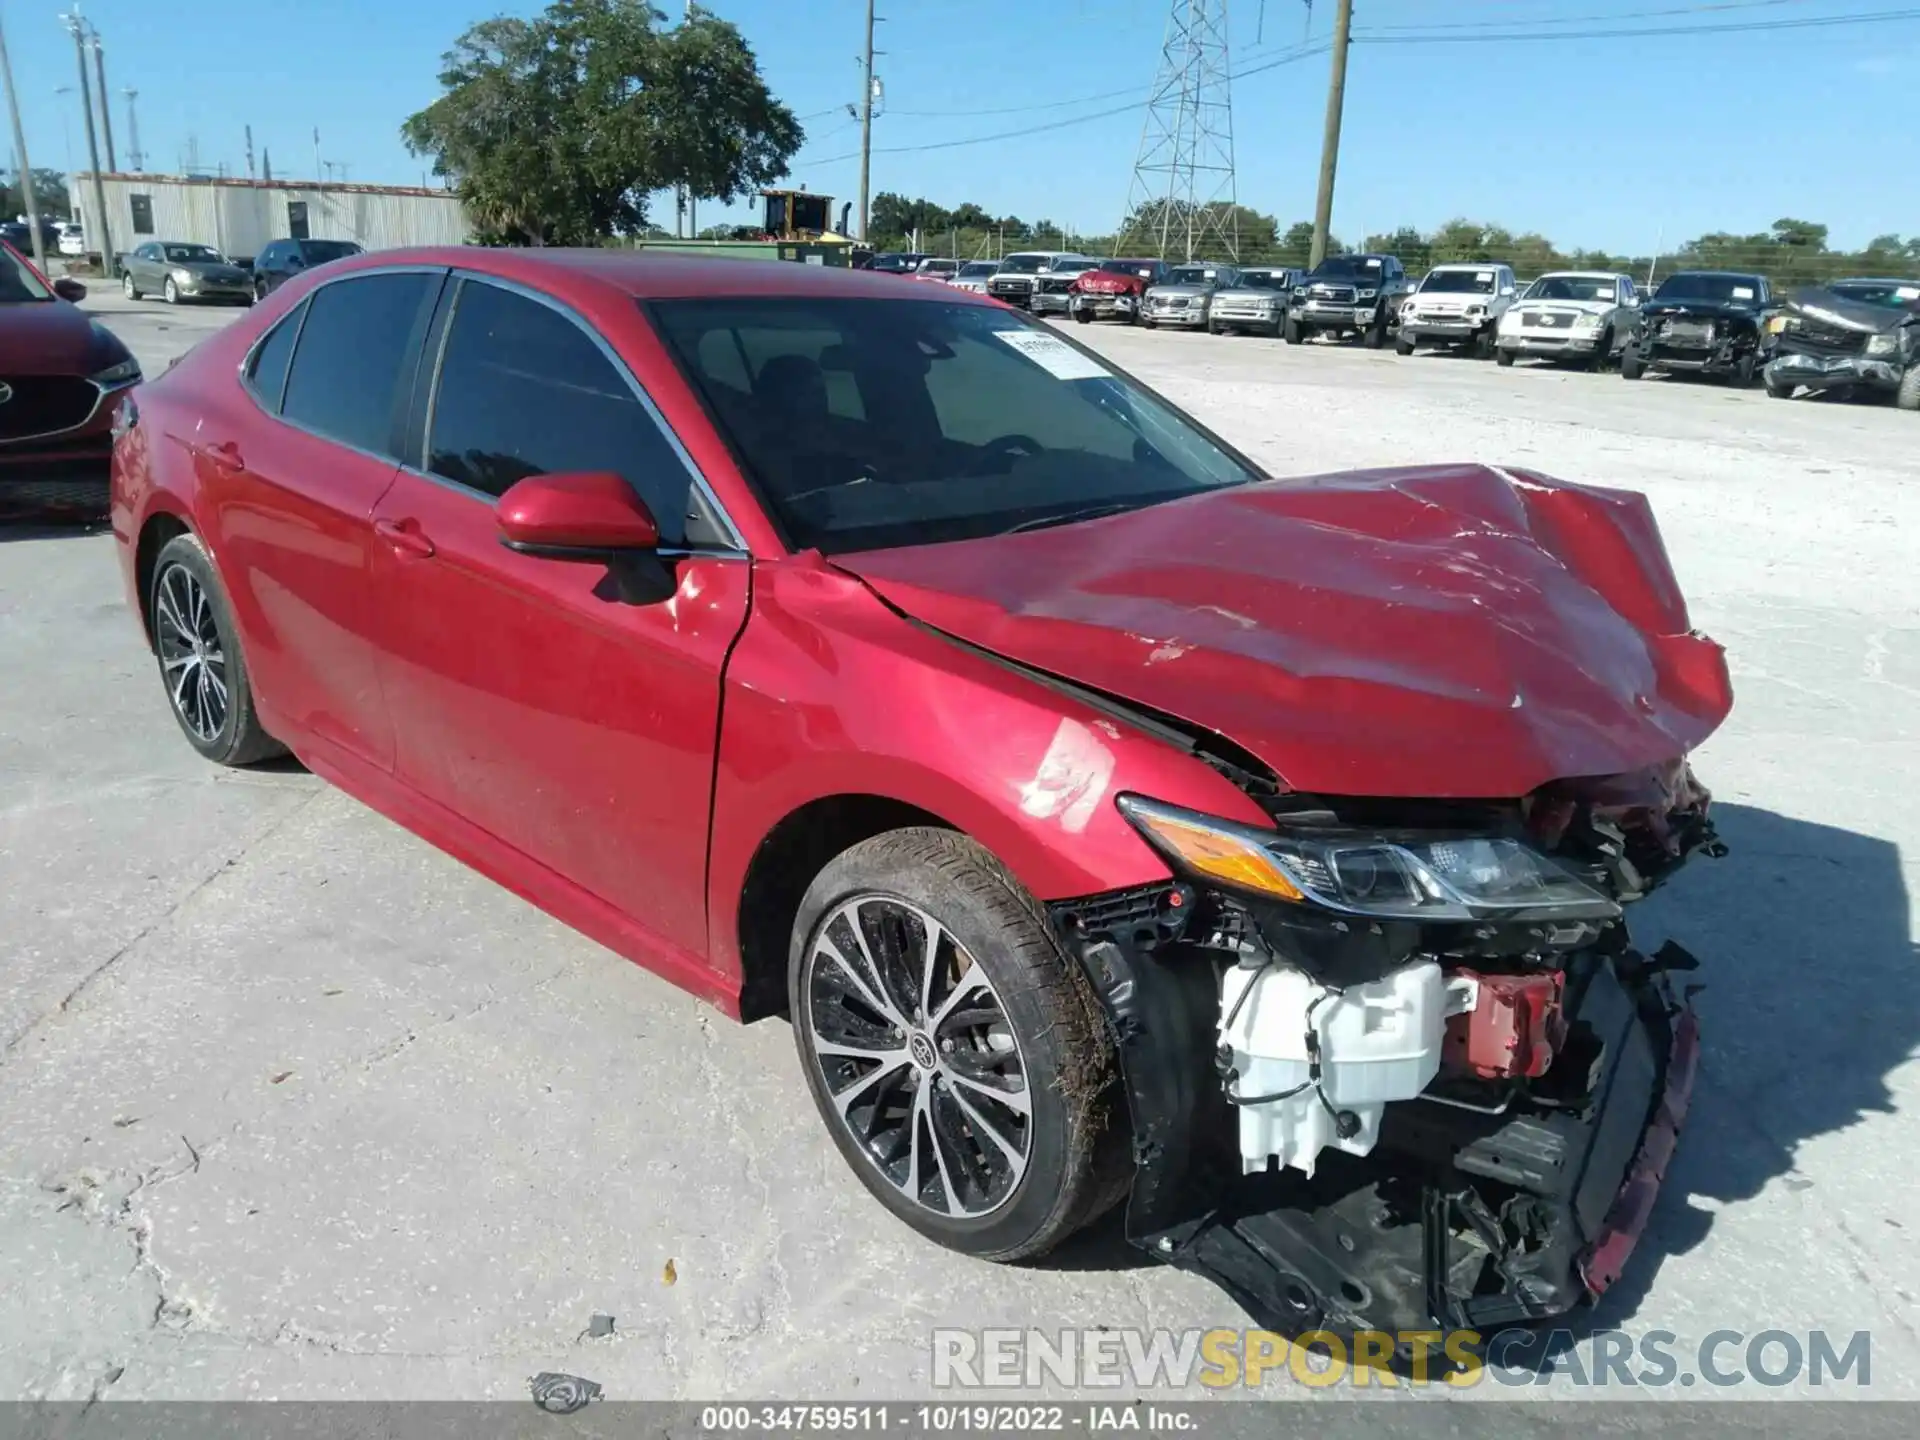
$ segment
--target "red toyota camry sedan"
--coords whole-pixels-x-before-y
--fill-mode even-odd
[[[1274,1328],[1482,1326],[1561,1314],[1609,1285],[1638,1237],[1687,1108],[1697,1050],[1695,1019],[1666,976],[1691,957],[1633,948],[1622,910],[1718,840],[1687,757],[1731,705],[1722,652],[1694,630],[1641,497],[1478,465],[1278,480],[1107,361],[1009,308],[955,291],[829,268],[629,254],[456,248],[358,256],[296,279],[119,405],[111,511],[132,602],[178,728],[209,761],[240,766],[289,749],[316,772],[598,940],[746,1020],[784,1015],[830,1140],[879,1203],[938,1243],[996,1261],[1037,1255],[1124,1198],[1130,1239],[1215,1281]]]

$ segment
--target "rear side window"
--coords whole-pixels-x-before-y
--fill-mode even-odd
[[[625,377],[583,327],[547,303],[472,279],[461,286],[441,363],[429,433],[428,464],[433,474],[495,497],[526,476],[592,471],[617,473],[632,484],[654,514],[664,544],[684,544],[693,492],[691,473]]]
[[[403,378],[412,376],[426,311],[441,282],[440,275],[416,272],[371,275],[339,281],[317,290],[307,301],[308,312],[286,380],[282,417],[330,438],[376,454],[393,454],[396,408],[401,398]]]
[[[285,389],[289,366],[305,307],[304,303],[276,324],[256,350],[247,373],[247,382],[262,405],[270,412],[279,413]]]

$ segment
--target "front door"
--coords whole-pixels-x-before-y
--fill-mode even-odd
[[[398,778],[687,951],[705,954],[704,887],[710,800],[724,660],[747,615],[750,566],[737,551],[710,546],[702,554],[692,471],[627,374],[577,316],[518,291],[467,278],[454,299],[420,471],[404,469],[374,511],[384,690],[396,722]],[[672,561],[675,591],[654,603],[629,603],[613,592],[604,563],[518,555],[499,543],[494,498],[526,475],[610,470],[624,475],[654,511],[665,548],[691,550]]]

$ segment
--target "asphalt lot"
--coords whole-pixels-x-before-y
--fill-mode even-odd
[[[928,1392],[932,1327],[1241,1326],[1244,1317],[1208,1284],[1135,1263],[1109,1226],[1032,1269],[990,1268],[935,1250],[883,1215],[840,1163],[810,1107],[783,1024],[741,1028],[543,916],[294,766],[244,773],[209,768],[180,740],[127,612],[109,536],[15,531],[0,546],[0,1074],[0,1398],[520,1397],[540,1369],[588,1375],[615,1397],[904,1397]],[[1703,385],[1100,327],[1074,330],[1282,474],[1426,460],[1486,460],[1650,493],[1699,625],[1729,646],[1739,699],[1731,722],[1697,757],[1734,855],[1697,865],[1638,918],[1643,940],[1670,932],[1703,957],[1705,1057],[1692,1117],[1650,1233],[1597,1322],[1699,1340],[1714,1329],[1872,1332],[1872,1396],[1920,1397],[1920,1151],[1915,886],[1920,877],[1920,474],[1918,418],[1881,408],[1772,400]],[[170,355],[238,314],[129,304],[89,301],[156,374]],[[594,1311],[618,1317],[611,1338],[580,1339]]]

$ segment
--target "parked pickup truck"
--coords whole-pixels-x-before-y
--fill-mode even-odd
[[[1479,359],[1493,358],[1500,319],[1514,302],[1517,290],[1513,271],[1506,264],[1471,262],[1438,265],[1428,272],[1413,295],[1400,308],[1396,353],[1407,357],[1423,346],[1466,347]]]
[[[1369,348],[1383,348],[1400,304],[1413,288],[1398,257],[1382,254],[1329,256],[1291,291],[1284,336],[1291,343],[1300,343],[1323,331],[1338,336],[1360,335]]]
[[[988,280],[987,293],[993,298],[1022,309],[1029,308],[1038,275],[1052,272],[1058,262],[1090,260],[1075,252],[1040,251],[1036,252],[1015,252],[1004,257],[1000,262],[1000,269]]]
[[[1625,274],[1599,271],[1561,271],[1540,276],[1499,320],[1496,362],[1506,367],[1525,357],[1580,364],[1594,370],[1604,369],[1616,356],[1632,330],[1640,299],[1633,280]]]
[[[1214,293],[1208,317],[1209,333],[1251,332],[1277,338],[1281,334],[1287,315],[1289,293],[1305,272],[1281,267],[1253,267],[1241,269],[1239,284]]]
[[[1770,396],[1787,399],[1803,388],[1811,392],[1878,392],[1893,396],[1900,409],[1920,411],[1920,283],[1898,280],[1849,279],[1799,290],[1787,301],[1783,313],[1769,322],[1773,349],[1762,375]]]
[[[1620,375],[1633,381],[1650,371],[1696,373],[1720,378],[1738,387],[1751,385],[1761,369],[1764,332],[1775,304],[1767,278],[1756,274],[1683,270],[1667,277],[1640,309],[1634,335],[1621,356]]]

